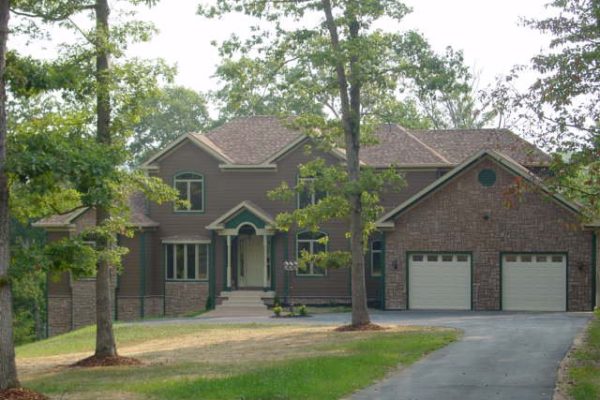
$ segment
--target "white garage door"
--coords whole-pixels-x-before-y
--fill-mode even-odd
[[[466,310],[471,309],[471,256],[466,254],[425,254],[411,254],[409,258],[409,274],[408,281],[409,309],[433,309]]]
[[[511,254],[502,256],[502,305],[504,310],[523,311],[566,311],[566,275],[567,261],[565,255],[549,254]]]

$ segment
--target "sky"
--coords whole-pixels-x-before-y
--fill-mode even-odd
[[[401,27],[390,26],[386,28],[403,30],[414,29],[424,34],[434,49],[442,52],[448,46],[464,52],[466,64],[479,76],[479,90],[493,82],[495,77],[507,73],[515,64],[527,64],[531,58],[546,46],[549,38],[520,24],[520,17],[540,18],[547,13],[544,6],[549,0],[405,0],[413,9],[413,13],[406,17]],[[131,54],[143,57],[161,57],[178,67],[177,83],[200,91],[214,89],[217,83],[212,76],[219,60],[216,48],[211,45],[211,41],[226,39],[230,34],[243,32],[245,21],[238,17],[227,17],[222,20],[206,20],[195,13],[200,0],[164,0],[153,8],[140,13],[140,17],[153,21],[160,31],[150,43],[133,46]]]
[[[464,52],[465,62],[479,78],[477,89],[483,89],[494,81],[495,77],[507,73],[515,64],[528,64],[529,60],[547,45],[549,38],[520,24],[520,17],[540,18],[547,14],[544,4],[549,0],[404,0],[413,10],[398,27],[390,22],[384,29],[402,31],[413,29],[422,33],[434,49],[442,53],[448,45]],[[238,16],[228,16],[221,20],[208,20],[195,14],[200,0],[163,0],[150,9],[140,7],[139,19],[152,21],[160,31],[151,42],[132,46],[128,51],[128,55],[146,58],[162,58],[179,69],[175,83],[203,92],[216,88],[218,83],[212,76],[219,61],[217,50],[210,42],[224,40],[234,32],[243,36],[248,26],[248,20]],[[53,57],[57,51],[51,44],[26,44],[24,40],[16,38],[8,44],[28,55]],[[55,41],[66,40],[62,34],[54,34]],[[529,82],[525,80],[518,85],[523,90]]]

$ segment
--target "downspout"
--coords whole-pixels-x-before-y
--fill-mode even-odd
[[[44,290],[45,302],[46,300],[45,307],[45,338],[49,338],[49,274],[47,271],[46,276]]]
[[[382,234],[382,253],[381,251],[382,257],[382,267],[381,288],[381,292],[380,296],[381,298],[380,302],[382,311],[386,309],[386,304],[385,306],[386,300],[385,296],[386,290],[385,286],[386,284],[386,272],[387,268],[386,263],[386,235],[385,230]]]
[[[140,234],[140,286],[139,294],[140,302],[140,317],[141,319],[145,318],[145,307],[146,285],[146,232],[142,231]]]
[[[595,230],[592,234],[592,295],[592,309],[593,311],[600,302],[599,296],[600,296],[597,290],[597,285],[598,279],[597,275],[598,271],[598,253],[597,255],[598,247],[598,240],[597,233]]]

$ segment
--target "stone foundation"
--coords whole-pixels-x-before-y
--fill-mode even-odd
[[[68,332],[68,331],[72,330],[72,305],[70,297],[48,297],[48,337],[53,336]]]
[[[172,281],[165,284],[166,295],[165,300],[165,316],[179,316],[204,310],[209,293],[209,286],[207,282],[174,282]]]

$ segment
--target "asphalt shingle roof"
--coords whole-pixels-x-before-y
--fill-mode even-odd
[[[255,116],[253,117],[237,118],[213,130],[203,134],[223,152],[234,164],[253,165],[262,163],[302,135],[300,131],[287,128],[279,117],[271,116]]]
[[[550,160],[549,156],[534,145],[507,129],[468,129],[464,130],[410,130],[412,134],[426,144],[434,148],[451,163],[457,165],[480,150],[491,150],[499,152],[513,159],[523,165],[530,165],[547,164]]]

